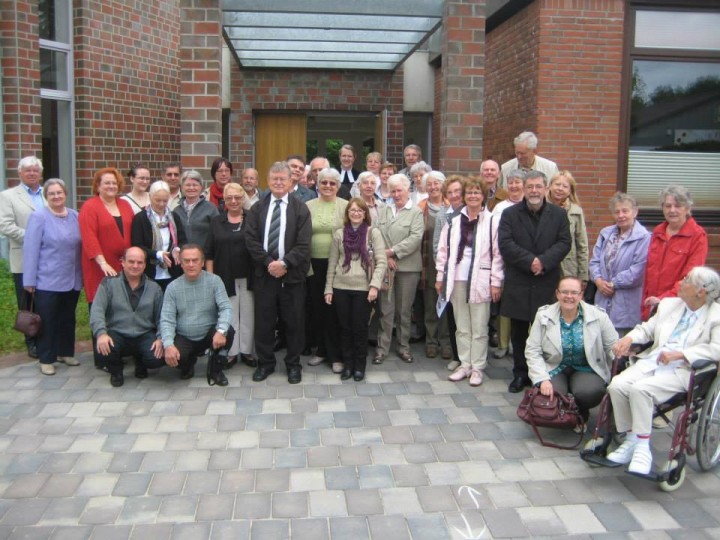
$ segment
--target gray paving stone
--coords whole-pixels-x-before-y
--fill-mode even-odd
[[[12,499],[36,497],[51,475],[47,473],[41,473],[39,474],[23,474],[16,477],[8,488],[3,492],[3,497]]]
[[[368,517],[367,521],[369,526],[371,538],[399,540],[410,540],[410,534],[407,523],[403,516],[396,516],[374,515]]]
[[[332,412],[318,412],[316,413],[310,413],[306,415],[305,424],[306,428],[313,429],[317,429],[330,428],[334,426],[334,416]]]
[[[256,479],[255,490],[258,492],[279,492],[288,491],[289,488],[290,476],[288,469],[280,469],[278,470],[258,470],[256,473]]]
[[[340,428],[347,428],[358,427],[363,425],[363,421],[361,413],[358,411],[353,411],[351,412],[337,412],[333,413],[335,427]]]
[[[420,486],[415,489],[424,512],[428,513],[437,512],[452,512],[458,509],[457,504],[453,495],[452,490],[449,486]]]
[[[411,487],[428,485],[429,481],[424,466],[417,464],[402,464],[391,466],[395,486],[400,487]]]
[[[90,540],[127,540],[130,536],[132,532],[132,525],[99,525],[91,529]]]
[[[308,467],[332,467],[340,464],[340,453],[338,448],[334,446],[326,446],[307,448],[307,461]]]
[[[253,520],[251,528],[251,538],[254,540],[285,540],[289,538],[289,524],[287,520]]]
[[[277,429],[284,430],[301,430],[304,426],[304,415],[300,413],[286,413],[282,414],[276,414],[276,425]]]
[[[124,506],[118,518],[117,523],[122,524],[128,524],[133,525],[155,523],[163,498],[161,497],[146,497],[132,496],[125,499]]]
[[[382,395],[380,396],[373,396],[372,401],[374,410],[395,410],[399,409],[398,399],[394,396],[388,396]]]
[[[134,527],[129,540],[147,540],[151,538],[154,540],[164,540],[169,539],[172,531],[172,523],[159,523],[157,524],[140,524]]]
[[[208,470],[235,470],[239,468],[241,456],[241,450],[212,450],[208,464]]]
[[[172,533],[172,538],[180,540],[194,540],[200,538],[207,538],[210,536],[211,524],[207,523],[178,523],[173,526]]]
[[[528,537],[529,533],[523,524],[519,516],[515,510],[511,508],[504,508],[500,509],[486,509],[482,511],[482,516],[493,538],[497,538]]]
[[[135,453],[127,453],[124,452],[120,453],[115,453],[107,470],[109,472],[118,473],[137,472],[140,468],[145,456],[145,454],[141,452]]]
[[[554,482],[555,486],[565,498],[568,504],[582,504],[595,503],[600,501],[597,495],[589,487],[589,483],[597,487],[596,481],[586,482],[580,479],[568,479]],[[613,502],[611,501],[602,501],[605,502]]]
[[[385,465],[366,465],[358,467],[358,472],[360,488],[364,489],[381,488],[390,488],[394,486],[392,471],[390,467]]]
[[[103,444],[102,451],[107,452],[130,452],[137,440],[137,434],[126,434],[109,434]]]
[[[147,494],[152,478],[152,473],[129,473],[127,474],[121,474],[116,484],[112,493],[113,496],[126,497],[137,497]]]
[[[79,457],[75,464],[73,472],[84,474],[92,474],[105,472],[109,466],[113,456],[112,454],[90,453],[82,453]]]
[[[105,524],[115,522],[123,508],[125,498],[113,497],[94,497],[89,499],[82,515],[79,520],[79,524]]]
[[[290,532],[292,540],[330,540],[328,519],[324,518],[310,518],[308,519],[290,519]]]
[[[358,396],[356,397],[348,397],[344,399],[345,403],[345,407],[346,411],[361,412],[373,412],[373,406],[372,399],[368,396]]]
[[[285,448],[290,446],[290,434],[288,431],[280,430],[276,430],[272,431],[260,432],[260,448]]]
[[[163,452],[150,452],[144,453],[144,458],[140,466],[139,471],[144,472],[150,472],[154,473],[167,472],[174,470],[177,457],[177,452],[169,451]]]
[[[331,538],[334,540],[361,540],[370,538],[367,520],[363,517],[334,517],[329,519]]]
[[[417,516],[409,516],[407,519],[408,526],[413,540],[448,540],[452,538],[448,530],[442,515],[419,515]]]
[[[411,426],[382,426],[380,429],[384,444],[407,444],[415,442]]]
[[[53,498],[70,497],[74,495],[82,482],[84,477],[82,475],[66,474],[52,474],[46,481],[38,493],[39,497]],[[9,497],[6,492],[3,497]]]
[[[246,427],[246,417],[243,415],[239,415],[223,415],[218,418],[218,431],[226,432],[243,431]]]
[[[516,509],[523,524],[532,536],[543,536],[552,537],[565,536],[567,532],[563,524],[551,507],[526,507]]]
[[[443,410],[439,408],[424,408],[417,410],[418,415],[422,424],[447,424],[448,420]]]
[[[220,493],[246,493],[254,491],[255,479],[255,471],[239,470],[237,471],[223,471],[221,474],[221,480],[219,489]]]
[[[309,511],[308,494],[305,492],[287,493],[272,493],[272,517],[277,519],[284,518],[304,518],[308,516]]]
[[[37,499],[37,501],[44,501],[49,504],[44,512],[39,523],[42,525],[77,525],[79,520],[85,509],[89,501],[87,497],[73,497],[69,498],[49,499]]]
[[[313,491],[309,493],[310,513],[311,517],[327,517],[348,516],[346,503],[343,491],[335,490],[327,490],[325,491]]]
[[[182,493],[185,495],[192,495],[213,494],[217,493],[220,480],[220,471],[195,471],[188,473],[186,482]]]
[[[295,429],[290,432],[290,445],[294,447],[309,447],[318,446],[320,443],[320,432],[316,429]]]
[[[497,508],[513,508],[529,506],[529,502],[520,486],[515,483],[502,483],[504,484],[489,485],[485,487],[489,496]]]
[[[357,489],[360,485],[357,469],[353,466],[344,466],[342,467],[328,467],[324,468],[325,482],[326,487],[330,490],[338,490]]]
[[[234,519],[268,519],[271,515],[271,495],[268,493],[239,493],[236,497],[235,504]]]
[[[626,507],[619,503],[595,503],[588,506],[607,531],[614,532],[624,532],[641,530],[642,528]]]
[[[199,521],[214,521],[231,520],[233,516],[235,504],[235,494],[224,494],[206,493],[199,496],[196,518]]]
[[[272,452],[267,449],[254,448],[251,448],[243,450],[241,465],[243,469],[268,469],[272,468],[272,462],[273,456]]]
[[[167,496],[181,493],[185,484],[187,477],[187,473],[183,472],[161,472],[153,475],[148,492],[150,495]]]
[[[416,514],[422,514],[423,512],[417,493],[414,488],[393,488],[381,489],[380,493],[383,505],[385,515],[401,514],[406,516]]]
[[[248,414],[246,421],[246,429],[250,430],[261,431],[259,432],[275,429],[275,414]]]
[[[676,500],[660,503],[668,514],[684,528],[716,528],[719,524],[718,519],[704,510],[701,506],[694,501],[688,500]]]
[[[274,462],[276,468],[303,468],[307,466],[307,452],[305,448],[281,448],[274,451]]]
[[[410,444],[402,446],[403,450],[408,463],[427,463],[436,462],[437,460],[433,447],[429,444]]]
[[[450,442],[446,443],[433,443],[432,446],[439,461],[444,462],[450,462],[467,461],[468,457],[463,446],[460,442]]]
[[[215,521],[212,523],[211,540],[248,540],[250,537],[251,521],[247,520],[241,521]]]
[[[370,489],[364,488],[362,489],[345,489],[346,502],[349,515],[360,516],[383,514],[383,506],[378,489]]]
[[[410,427],[413,437],[414,442],[419,443],[442,442],[444,439],[438,425],[419,425]]]
[[[343,466],[354,465],[367,465],[371,463],[371,455],[368,447],[364,446],[360,447],[350,447],[340,448],[340,460]]]
[[[380,384],[375,384],[366,382],[365,384],[359,385],[356,386],[356,391],[358,396],[367,396],[369,397],[382,395],[382,390]]]
[[[41,469],[48,457],[47,453],[43,453],[39,454],[24,454],[13,456],[11,462],[5,470],[5,474],[13,474],[24,475],[36,473]]]
[[[199,497],[195,495],[176,495],[163,497],[157,518],[157,522],[191,522],[195,520],[198,505]]]
[[[55,454],[47,457],[40,470],[40,472],[55,473],[69,473],[74,467],[80,454]]]

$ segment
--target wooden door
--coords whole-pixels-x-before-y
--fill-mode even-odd
[[[381,153],[384,161],[388,161],[386,144],[387,122],[387,111],[385,110],[377,114],[375,122],[374,145],[374,150]]]
[[[255,118],[255,162],[259,175],[259,183],[263,190],[267,187],[267,173],[274,162],[284,160],[292,154],[306,155],[306,114],[257,114]]]

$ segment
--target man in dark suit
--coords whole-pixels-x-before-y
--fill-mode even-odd
[[[341,167],[340,171],[341,187],[344,187],[347,191],[349,193],[353,185],[358,179],[360,171],[354,168],[353,166],[357,156],[354,147],[348,144],[344,144],[340,149],[339,156]]]
[[[304,323],[305,277],[310,265],[310,244],[312,229],[310,213],[306,205],[298,198],[290,196],[292,185],[290,168],[286,162],[276,162],[270,169],[268,176],[269,194],[251,208],[246,219],[246,242],[255,267],[254,291],[255,295],[255,343],[258,356],[258,366],[253,376],[255,382],[263,381],[274,372],[276,361],[274,351],[275,323],[279,315],[286,330],[287,349],[285,361],[289,383],[294,384],[301,382],[300,354],[304,341]]]
[[[291,184],[290,193],[306,204],[309,200],[319,197],[315,190],[311,190],[303,186],[299,183],[305,171],[305,161],[303,157],[299,155],[290,155],[287,159],[287,164],[290,170],[290,176]]]
[[[546,201],[547,180],[543,174],[537,171],[529,171],[524,182],[524,200],[508,208],[503,212],[499,227],[499,246],[505,265],[505,279],[500,314],[511,319],[511,341],[513,349],[513,378],[509,385],[508,392],[517,393],[530,384],[525,356],[525,349],[529,327],[539,307],[554,302],[554,293],[560,277],[560,263],[569,251],[571,240],[567,215],[565,210]]]

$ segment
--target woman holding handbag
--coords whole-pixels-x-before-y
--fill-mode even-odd
[[[67,193],[64,181],[54,177],[44,182],[43,191],[49,206],[30,215],[25,235],[23,253],[23,283],[25,290],[34,295],[36,311],[42,319],[42,328],[37,338],[37,345],[41,374],[54,375],[56,370],[54,365],[56,361],[71,366],[78,366],[79,362],[74,358],[75,348],[75,312],[82,284],[81,258],[82,248],[77,212],[65,206]]]
[[[576,277],[563,277],[558,284],[556,292],[557,303],[540,307],[531,328],[525,351],[529,374],[533,385],[538,386],[542,395],[549,397],[555,392],[562,394],[572,393],[584,422],[588,420],[589,410],[600,403],[610,380],[610,368],[613,358],[612,346],[618,341],[618,335],[609,317],[605,311],[582,301],[583,281]]]
[[[370,227],[371,221],[369,208],[361,198],[352,198],[346,208],[343,228],[334,233],[329,255],[327,276],[325,286],[325,303],[335,305],[341,333],[341,351],[343,362],[342,381],[351,377],[358,382],[364,380],[368,343],[368,323],[371,303],[376,300],[387,265],[383,236],[379,229]]]

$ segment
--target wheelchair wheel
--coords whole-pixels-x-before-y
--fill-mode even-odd
[[[720,377],[716,377],[708,390],[697,424],[696,447],[697,459],[699,466],[703,471],[707,471],[714,467],[720,460]]]
[[[659,485],[660,489],[665,492],[672,492],[680,488],[684,481],[685,477],[685,466],[679,466],[678,461],[672,460],[666,464],[666,471],[671,471],[668,480],[660,482]]]

